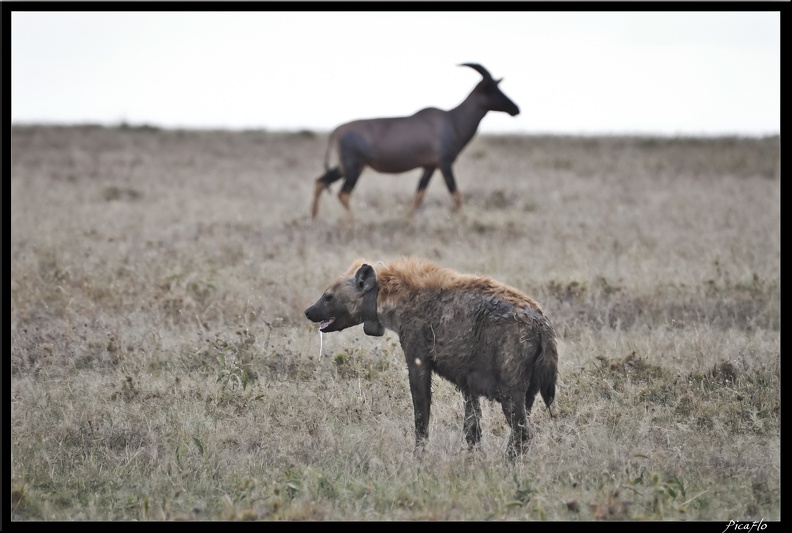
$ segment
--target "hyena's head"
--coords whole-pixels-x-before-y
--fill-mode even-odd
[[[377,305],[378,285],[375,271],[369,264],[362,264],[352,276],[346,276],[341,278],[328,288],[317,302],[305,310],[306,317],[313,322],[320,323],[319,330],[323,332],[330,332],[339,331],[363,323],[366,335],[379,336],[384,335],[384,329],[377,318]]]

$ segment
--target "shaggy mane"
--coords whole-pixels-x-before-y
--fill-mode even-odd
[[[519,307],[532,307],[540,311],[540,307],[536,301],[519,291],[489,277],[460,273],[452,269],[440,266],[425,259],[414,257],[399,257],[387,263],[359,258],[354,261],[347,272],[348,276],[353,275],[363,263],[371,265],[375,270],[379,287],[379,300],[400,299],[415,291],[429,289],[455,290],[472,291],[497,297],[504,301]]]

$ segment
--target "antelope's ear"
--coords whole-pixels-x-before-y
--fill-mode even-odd
[[[377,283],[376,274],[373,268],[367,264],[363,264],[358,270],[355,275],[355,282],[356,286],[361,293],[366,293],[377,287]]]

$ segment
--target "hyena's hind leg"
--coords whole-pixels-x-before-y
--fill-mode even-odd
[[[508,453],[509,457],[513,458],[523,453],[531,436],[530,428],[528,426],[525,401],[525,392],[519,391],[508,395],[501,400],[502,409],[511,428],[511,432],[508,447]]]
[[[534,401],[536,396],[539,391],[539,385],[536,376],[535,372],[533,378],[531,381],[528,389],[525,396],[525,408],[526,414],[530,414]]]
[[[316,179],[315,184],[315,189],[311,213],[313,218],[315,219],[317,215],[320,196],[325,190],[329,190],[330,185],[343,177],[343,175],[338,167],[327,170],[324,175]]]

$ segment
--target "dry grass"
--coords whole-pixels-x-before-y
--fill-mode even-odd
[[[440,176],[431,183],[423,209],[411,223],[406,216],[419,173],[385,177],[367,170],[351,199],[358,221],[349,223],[335,198],[326,194],[315,222],[309,216],[313,179],[320,174],[326,136],[309,133],[194,132],[88,127],[13,127],[11,143],[11,487],[12,520],[415,520],[780,520],[780,204],[779,139],[685,139],[480,136],[455,165],[466,207],[455,215]],[[322,358],[319,335],[302,313],[355,256],[390,258],[400,254],[421,255],[458,270],[491,275],[536,297],[553,321],[560,337],[560,377],[553,419],[540,407],[532,415],[535,434],[530,453],[514,464],[504,458],[508,433],[499,406],[484,402],[482,450],[468,454],[463,443],[461,398],[449,384],[436,380],[429,443],[422,461],[413,457],[412,407],[403,357],[395,335],[367,339],[360,328],[324,336]]]

